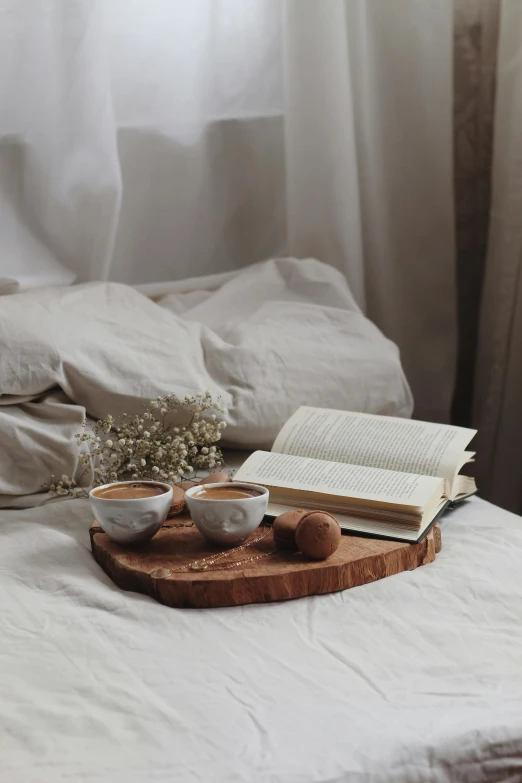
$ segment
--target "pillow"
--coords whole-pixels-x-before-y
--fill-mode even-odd
[[[94,418],[137,412],[152,398],[173,392],[180,397],[209,388],[229,410],[225,444],[240,448],[269,448],[284,421],[302,404],[401,416],[411,416],[412,398],[400,364],[398,349],[359,311],[340,272],[315,260],[278,259],[257,264],[242,271],[204,296],[170,293],[159,305],[130,287],[112,283],[96,283],[57,289],[42,289],[0,298],[0,404],[21,405],[17,415],[33,415],[26,402],[56,387]],[[47,465],[45,475],[13,480],[5,457],[0,467],[0,494],[34,492],[35,484],[48,479]],[[58,420],[50,416],[47,426],[43,408],[38,408],[40,439],[45,439],[46,425],[56,450]],[[59,413],[68,422],[61,439],[63,451],[76,449],[70,441],[70,418]],[[62,461],[69,465],[70,454]]]
[[[213,290],[198,289],[196,280],[193,290],[187,290],[186,280],[179,283],[180,293],[172,292],[176,284],[168,284],[171,293],[157,301],[178,314],[180,318],[206,326],[202,338],[206,369],[232,397],[226,439],[232,445],[253,448],[269,448],[282,425],[301,404],[407,417],[411,416],[413,405],[411,393],[402,369],[398,350],[358,308],[344,277],[339,271],[314,259],[276,259],[259,263],[240,271]]]

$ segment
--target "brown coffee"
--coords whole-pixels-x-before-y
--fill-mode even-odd
[[[102,489],[93,491],[93,494],[97,497],[105,499],[118,500],[140,499],[151,497],[162,494],[168,491],[167,488],[159,484],[143,482],[134,482],[130,483],[113,484]]]
[[[260,496],[260,491],[241,488],[230,488],[225,486],[217,487],[208,487],[202,486],[200,490],[192,496],[198,499],[211,500],[236,500]]]

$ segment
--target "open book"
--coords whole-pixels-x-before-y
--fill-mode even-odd
[[[477,431],[460,427],[382,416],[301,406],[285,424],[276,438],[271,452],[257,451],[248,458],[235,475],[235,480],[262,484],[271,490],[267,515],[275,516],[291,508],[320,509],[329,511],[335,515],[341,527],[355,532],[413,542],[421,540],[444,509],[476,492],[474,479],[459,475],[462,467],[473,460],[475,452],[465,451]]]

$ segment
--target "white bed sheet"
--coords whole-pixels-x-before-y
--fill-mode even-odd
[[[346,592],[276,604],[214,610],[171,610],[144,596],[119,591],[91,558],[88,533],[91,514],[85,501],[67,501],[39,508],[0,512],[0,780],[4,783],[108,782],[300,783],[374,781],[390,783],[522,781],[522,519],[476,498],[443,519],[443,549],[434,564]]]

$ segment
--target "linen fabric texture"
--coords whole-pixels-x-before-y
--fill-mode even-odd
[[[518,517],[476,498],[442,520],[442,549],[434,563],[343,592],[284,602],[209,610],[171,609],[144,595],[119,590],[95,562],[90,551],[88,528],[93,516],[87,501],[63,501],[46,508],[0,511],[0,631],[3,643],[0,681],[1,780],[10,783],[146,783],[457,783],[518,783],[522,778],[522,680],[520,672],[522,581],[520,577],[521,525]]]

